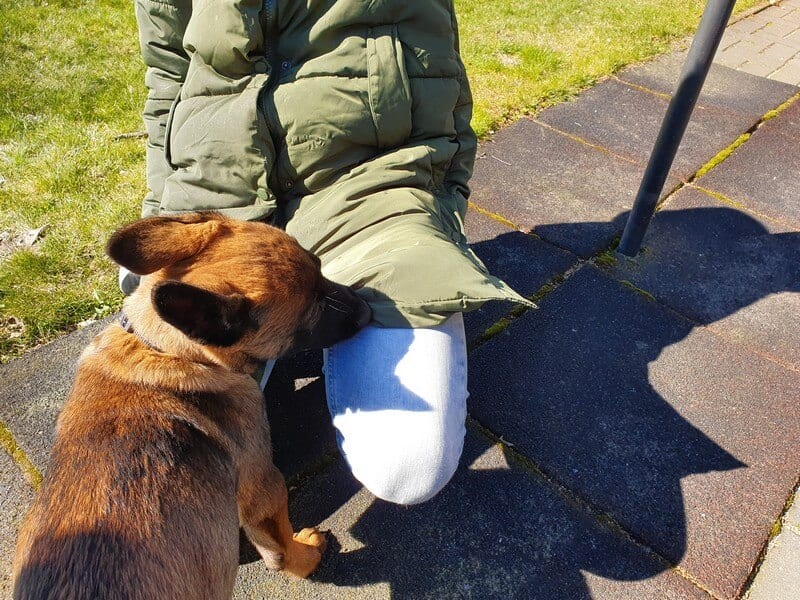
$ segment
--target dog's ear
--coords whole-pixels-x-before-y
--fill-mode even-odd
[[[221,295],[181,282],[169,280],[157,284],[152,291],[152,300],[156,310],[160,317],[192,339],[204,344],[225,347],[233,345],[251,328],[255,328],[256,324],[250,315],[250,302],[241,294]]]
[[[116,231],[111,237],[106,248],[107,253],[116,263],[139,275],[145,275],[197,254],[217,235],[221,220],[220,216],[214,213],[188,213],[182,215],[149,217],[130,224]]]

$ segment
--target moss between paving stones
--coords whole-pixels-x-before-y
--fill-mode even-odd
[[[625,287],[637,293],[643,297],[647,300],[651,302],[655,302],[656,300],[654,296],[645,290],[641,289],[631,282],[627,280],[620,280],[619,283]]]
[[[800,93],[793,96],[776,108],[765,113],[756,125],[748,132],[742,134],[732,143],[727,147],[718,153],[695,173],[692,180],[697,180],[709,172],[723,162],[738,148],[749,140],[753,132],[764,123],[778,116],[800,98]]]
[[[42,475],[31,462],[23,450],[18,445],[11,432],[4,423],[0,420],[0,445],[10,456],[14,461],[22,473],[26,480],[34,489],[38,489],[42,481]]]
[[[703,176],[725,160],[739,147],[749,140],[752,134],[748,132],[741,135],[730,145],[718,153],[710,160],[698,170],[694,177],[695,179]]]

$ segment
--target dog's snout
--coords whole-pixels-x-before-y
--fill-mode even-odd
[[[325,296],[325,310],[334,311],[340,313],[350,321],[358,330],[366,326],[371,320],[371,310],[368,303],[358,296],[351,288],[335,283]]]
[[[329,347],[353,336],[370,323],[372,314],[369,304],[347,286],[327,281],[322,299],[322,313],[319,319],[312,329],[296,333],[292,350],[296,351],[308,349],[317,349]]]

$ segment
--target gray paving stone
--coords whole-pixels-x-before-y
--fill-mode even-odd
[[[770,22],[757,32],[757,34],[771,37],[775,39],[780,39],[791,34],[799,29],[800,29],[800,25],[795,20],[787,19],[783,19],[779,16],[773,17],[770,16]]]
[[[779,64],[764,61],[759,58],[755,58],[757,59],[749,60],[739,65],[738,70],[751,75],[765,78],[772,74],[779,68]]]
[[[752,55],[752,51],[746,43],[738,42],[717,53],[715,57],[715,63],[727,67],[735,69],[748,61]]]
[[[788,61],[781,67],[770,75],[770,78],[795,85],[800,85],[800,59],[796,57]]]
[[[797,452],[800,441],[800,376],[701,329],[694,330],[691,323],[586,265],[540,303],[541,309],[519,317],[505,331],[471,353],[469,406],[472,415],[540,465],[543,470],[616,519],[626,529],[691,574],[720,597],[732,598],[738,593],[794,484],[800,463]]]
[[[260,561],[241,566],[234,598],[463,598],[597,599],[608,598],[706,598],[701,592],[636,545],[618,536],[554,491],[552,487],[515,464],[499,445],[491,445],[478,435],[469,432],[461,467],[443,492],[423,506],[402,507],[379,501],[359,486],[339,462],[295,495],[289,509],[296,527],[319,523],[335,537],[318,572],[307,582],[268,573]]]
[[[543,239],[580,256],[588,256],[607,246],[622,229],[626,215],[622,214],[633,203],[645,166],[631,163],[573,140],[529,119],[522,119],[498,133],[491,141],[483,144],[481,158],[477,160],[471,186],[473,190],[472,201],[479,206],[504,217],[525,231],[532,230]],[[664,196],[678,184],[677,178],[669,178],[665,187]]]
[[[575,101],[559,104],[540,113],[537,119],[556,128],[644,164],[648,161],[669,103],[667,99],[632,87],[616,79],[609,79],[581,94]],[[740,113],[719,110],[700,105],[695,109],[672,166],[672,171],[676,176],[686,180],[715,155],[753,125],[757,119]]]
[[[726,30],[720,43],[715,59],[718,59],[724,51],[747,37],[748,34],[739,28],[730,25]]]
[[[57,416],[73,382],[77,360],[88,343],[111,319],[89,326],[32,351],[5,365],[0,365],[0,417],[10,428],[19,444],[32,462],[40,471],[45,468],[54,437],[54,428]]]
[[[780,105],[798,91],[797,87],[776,81],[766,80],[719,65],[713,65],[705,82],[698,103],[698,107],[715,108],[747,115],[754,123],[767,112]],[[682,51],[661,56],[653,61],[625,69],[617,76],[621,80],[645,87],[652,90],[670,95],[674,93],[686,56]]]
[[[757,57],[780,38],[770,35],[763,34],[764,28],[763,28],[743,37],[740,41],[737,47],[741,50],[745,50],[749,53],[747,58],[754,59]],[[715,62],[717,57],[715,56]]]
[[[652,294],[660,301],[696,322],[711,326],[717,331],[800,371],[800,273],[800,233],[733,208],[696,189],[684,188],[654,217],[644,241],[644,251],[633,259],[620,256],[612,272],[618,279],[630,281]]]
[[[767,62],[773,62],[779,65],[783,64],[797,53],[797,50],[790,45],[783,42],[774,42],[762,51],[760,52],[759,56],[760,60]]]
[[[784,516],[784,524],[794,529],[796,533],[800,534],[800,486],[795,491],[792,505],[789,507]]]
[[[0,598],[10,598],[12,590],[11,570],[18,530],[33,496],[32,490],[23,479],[20,472],[5,451],[0,449],[0,590]]]
[[[796,7],[785,4],[781,4],[769,8],[766,12],[772,19],[779,19],[786,22],[795,23],[800,27],[800,11]]]
[[[759,56],[758,52],[759,48],[746,40],[742,40],[736,44],[727,48],[715,56],[715,63],[727,67],[739,70],[742,65],[747,64]],[[769,73],[776,67],[766,67]]]
[[[784,37],[781,42],[782,43],[787,45],[800,51],[800,31],[796,31],[796,32]],[[800,12],[799,10],[795,12]]]
[[[324,379],[322,375],[322,357],[320,352],[306,352],[280,361],[276,364],[264,393],[271,432],[275,464],[289,481],[318,465],[325,455],[337,449],[335,433],[327,407]]]
[[[578,260],[575,256],[535,237],[510,228],[490,218],[475,211],[469,211],[465,223],[467,236],[472,248],[493,275],[501,278],[520,294],[528,296],[534,293],[551,278],[565,271]],[[504,302],[490,302],[478,310],[465,314],[465,325],[468,342],[474,340],[491,325],[511,311],[514,306]]]
[[[759,128],[746,143],[741,146],[726,160],[697,181],[698,185],[720,193],[742,204],[749,209],[770,218],[776,219],[794,228],[800,227],[800,203],[797,198],[800,187],[800,145],[797,140],[779,133],[784,119],[781,114],[770,122],[771,126]]]
[[[743,33],[751,34],[763,28],[770,22],[770,18],[766,16],[765,11],[762,11],[739,21],[730,26],[729,29],[735,29]]]
[[[800,535],[792,531],[784,531],[771,541],[765,559],[750,588],[748,600],[800,600],[800,544]]]

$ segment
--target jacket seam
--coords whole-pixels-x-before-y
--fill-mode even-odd
[[[525,298],[521,301],[505,294],[499,297],[495,295],[477,296],[459,296],[440,298],[410,302],[388,301],[370,302],[370,304],[378,305],[383,304],[391,306],[404,307],[410,307],[423,308],[424,305],[436,302],[471,301],[484,301],[498,299],[506,299],[515,302],[531,302]],[[496,288],[502,292],[502,288]]]
[[[370,74],[358,75],[322,74],[312,74],[310,75],[298,76],[280,81],[283,84],[301,80],[319,78],[330,78],[354,80],[359,79],[368,79]],[[434,80],[438,79],[445,80],[459,81],[460,78],[456,75],[416,75],[412,76],[409,76],[409,79],[430,80]]]
[[[146,2],[152,4],[156,4],[179,10],[183,8],[172,2],[170,2],[163,0],[138,0],[141,2]]]

